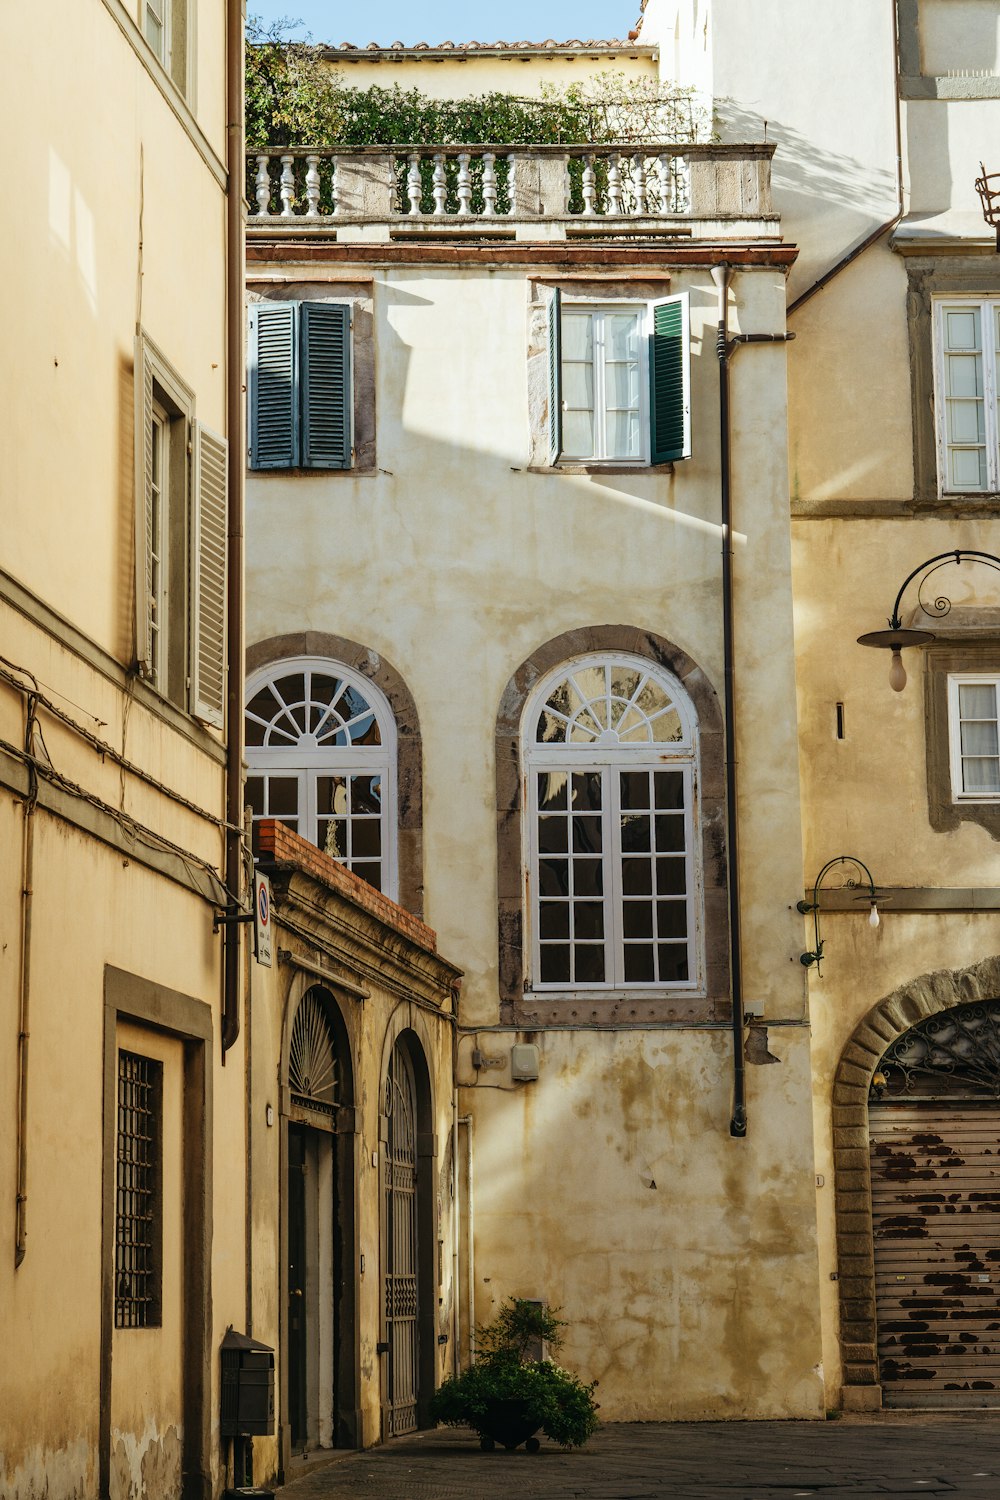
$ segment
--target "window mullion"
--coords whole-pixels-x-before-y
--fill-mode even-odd
[[[302,836],[318,847],[322,847],[318,841],[318,779],[321,771],[297,771],[299,803],[301,809],[299,831]]]
[[[593,349],[594,353],[593,374],[594,387],[593,391],[594,413],[594,451],[596,459],[605,459],[607,454],[606,415],[604,395],[605,378],[604,314],[596,311],[593,315]]]
[[[602,799],[605,809],[604,844],[605,848],[604,871],[604,888],[606,947],[606,971],[615,987],[621,987],[624,983],[623,912],[621,873],[621,809],[620,778],[617,766],[611,765],[604,769],[603,774],[606,779],[605,794]]]

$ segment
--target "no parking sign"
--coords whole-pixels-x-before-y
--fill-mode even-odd
[[[271,891],[269,879],[257,870],[254,876],[254,917],[255,955],[257,962],[266,967],[272,967],[271,923]]]

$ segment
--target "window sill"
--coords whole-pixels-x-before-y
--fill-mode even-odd
[[[372,478],[388,471],[373,467],[364,467],[327,468],[294,466],[260,469],[248,466],[247,471],[248,475],[256,477],[300,477],[326,479],[332,476],[342,476],[356,478]]]
[[[608,461],[589,463],[560,463],[553,465],[527,465],[525,472],[540,474],[562,473],[567,474],[616,475],[633,475],[647,473],[673,473],[675,466],[673,462],[662,464],[635,463],[627,464]]]
[[[704,989],[674,990],[651,988],[644,991],[607,991],[583,993],[562,991],[526,991],[520,999],[508,1007],[502,1005],[502,1018],[525,1028],[559,1027],[573,1029],[609,1027],[618,1028],[628,1027],[643,1028],[652,1025],[701,1025],[727,1019],[730,1013],[728,996],[707,996]]]

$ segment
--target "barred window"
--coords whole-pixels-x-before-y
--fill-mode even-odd
[[[155,1327],[161,1323],[161,1267],[162,1077],[162,1062],[120,1049],[118,1056],[115,1265],[115,1326],[120,1328]]]

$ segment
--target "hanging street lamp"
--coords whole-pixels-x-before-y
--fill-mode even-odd
[[[967,560],[1000,571],[1000,558],[991,553],[970,549],[957,549],[930,557],[912,571],[904,580],[896,596],[887,629],[867,633],[858,638],[858,644],[878,649],[887,649],[892,653],[889,677],[890,686],[898,693],[906,686],[907,677],[901,656],[902,649],[926,646],[936,638],[932,631],[902,627],[900,605],[907,587],[918,577],[917,599],[926,615],[940,619],[950,612],[952,605],[948,596],[939,595],[928,605],[921,599],[921,591],[928,578],[945,566],[960,565]]]

